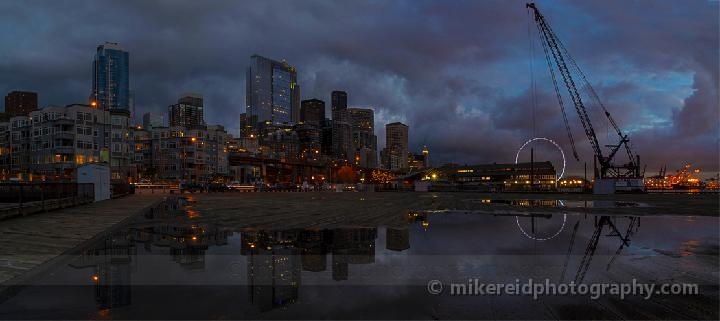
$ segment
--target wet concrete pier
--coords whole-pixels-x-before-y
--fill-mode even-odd
[[[79,245],[127,218],[137,214],[143,209],[161,200],[164,196],[158,195],[132,196],[93,203],[46,213],[42,213],[0,221],[0,283],[21,275],[63,253]]]

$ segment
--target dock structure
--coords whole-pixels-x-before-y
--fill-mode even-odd
[[[14,278],[22,275],[107,231],[117,224],[143,211],[156,205],[163,200],[164,196],[160,194],[147,194],[143,195],[132,195],[121,198],[92,203],[45,213],[39,213],[34,215],[18,217],[2,221],[0,225],[0,285]]]

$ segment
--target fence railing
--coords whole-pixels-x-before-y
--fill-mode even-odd
[[[0,183],[0,203],[12,203],[17,204],[67,198],[94,198],[94,184],[90,183],[73,183],[51,182],[42,182],[40,183]]]

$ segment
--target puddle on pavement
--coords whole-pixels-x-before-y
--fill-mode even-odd
[[[259,229],[243,226],[221,226],[208,221],[197,222],[195,211],[166,206],[141,216],[85,250],[35,278],[15,296],[0,304],[0,319],[81,319],[94,318],[133,319],[241,319],[319,319],[426,319],[430,318],[527,319],[586,318],[589,310],[603,318],[650,319],[664,315],[676,318],[717,318],[718,276],[718,217],[647,217],[546,214],[514,216],[419,212],[399,213],[405,223],[397,226],[351,226],[340,228]],[[597,301],[585,296],[534,298],[523,296],[469,296],[433,295],[428,292],[428,281],[467,283],[472,277],[488,283],[513,283],[530,279],[558,283],[616,283],[633,281],[651,283],[694,282],[700,285],[700,294],[695,297],[658,298],[654,301],[636,297],[619,300],[613,297],[602,297]],[[689,301],[696,307],[691,311],[685,307]]]
[[[477,203],[489,205],[523,207],[540,207],[575,208],[616,208],[639,207],[650,207],[647,203],[636,202],[618,201],[599,200],[589,201],[550,199],[466,199],[465,202]]]

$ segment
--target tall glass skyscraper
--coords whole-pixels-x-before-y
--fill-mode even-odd
[[[246,74],[246,111],[249,122],[254,125],[264,122],[270,122],[274,124],[294,123],[299,120],[300,103],[299,98],[300,97],[296,69],[285,62],[280,62],[257,55],[253,55]]]
[[[92,92],[90,97],[91,105],[96,104],[97,108],[104,110],[129,110],[130,104],[129,73],[129,53],[125,51],[116,43],[107,42],[98,46],[93,61],[93,77]]]

